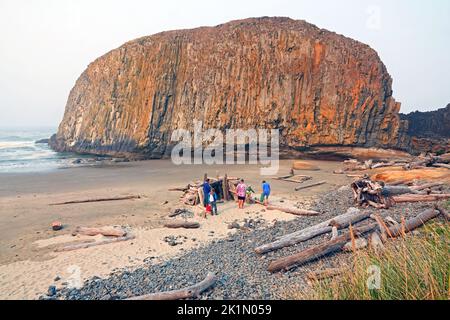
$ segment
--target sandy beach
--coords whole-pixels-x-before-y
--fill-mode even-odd
[[[79,282],[94,277],[105,277],[117,269],[134,268],[150,261],[162,261],[219,238],[224,238],[236,231],[228,229],[230,222],[261,218],[269,224],[279,221],[294,219],[293,215],[275,211],[260,212],[260,205],[249,205],[243,210],[238,210],[234,202],[219,204],[219,216],[202,219],[199,208],[190,208],[195,214],[190,220],[200,222],[202,228],[191,230],[174,230],[162,227],[172,209],[186,207],[179,202],[180,193],[167,191],[172,187],[176,187],[201,178],[205,172],[212,176],[227,173],[231,176],[242,177],[259,193],[262,179],[270,180],[273,190],[272,202],[302,202],[305,206],[320,193],[336,189],[352,180],[344,175],[333,175],[332,172],[340,166],[340,162],[324,161],[311,161],[320,171],[303,171],[302,174],[313,176],[313,181],[326,180],[326,184],[298,192],[294,191],[295,184],[260,176],[259,167],[250,165],[193,166],[175,166],[168,160],[147,161],[62,169],[44,173],[0,174],[0,299],[35,299],[46,292],[50,285],[63,286],[80,284]],[[56,253],[55,249],[74,242],[92,241],[91,237],[70,235],[77,226],[94,227],[121,226],[137,237],[133,240],[72,251]],[[140,195],[141,199],[53,206],[49,204],[67,201],[126,195]],[[281,160],[279,175],[287,174],[292,164],[292,160]],[[54,220],[62,221],[64,229],[60,231],[53,231],[50,226]],[[176,246],[170,246],[163,238],[173,236],[181,242]]]

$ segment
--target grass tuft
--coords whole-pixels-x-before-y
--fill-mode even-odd
[[[450,282],[450,269],[449,242],[450,228],[448,223],[442,222],[435,222],[426,225],[417,232],[395,240],[389,240],[383,252],[378,254],[370,250],[362,250],[352,254],[353,267],[341,275],[333,278],[313,282],[311,289],[305,294],[294,294],[290,299],[339,300],[448,300],[450,296],[449,286]],[[449,207],[449,201],[445,204]]]

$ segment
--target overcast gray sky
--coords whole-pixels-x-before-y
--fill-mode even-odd
[[[450,0],[370,0],[316,0],[312,1],[290,0],[257,0],[253,1],[235,0],[193,0],[185,1],[165,0],[159,1],[121,0],[0,0],[0,127],[11,126],[57,126],[62,117],[67,97],[76,80],[89,63],[99,56],[131,39],[167,30],[219,24],[236,19],[261,16],[288,16],[295,19],[303,19],[318,26],[350,37],[368,44],[378,51],[394,80],[394,97],[402,103],[402,112],[417,110],[431,110],[443,107],[450,102]]]

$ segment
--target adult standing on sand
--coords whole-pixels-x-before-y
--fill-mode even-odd
[[[204,203],[204,207],[206,207],[208,204],[208,198],[211,191],[210,179],[206,178],[203,184]]]
[[[237,194],[238,198],[238,205],[239,209],[243,209],[246,197],[247,187],[245,184],[243,179],[241,179],[236,189]]]

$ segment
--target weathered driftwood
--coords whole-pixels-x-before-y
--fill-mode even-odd
[[[62,205],[73,204],[88,203],[95,202],[114,201],[126,200],[135,199],[139,199],[142,197],[138,195],[131,195],[129,196],[114,197],[93,199],[79,200],[70,201],[59,203],[54,203],[50,204],[51,206]]]
[[[326,181],[319,181],[321,182],[312,183],[307,185],[299,186],[295,188],[295,191],[298,191],[304,189],[313,187],[321,185],[326,183]]]
[[[188,186],[184,186],[186,187],[177,187],[169,188],[168,191],[179,191],[184,192],[188,190],[189,190],[190,187]]]
[[[433,208],[434,209],[429,209],[424,211],[415,217],[407,220],[404,223],[389,227],[389,231],[388,233],[390,237],[396,237],[402,235],[403,233],[407,233],[423,225],[428,221],[435,218],[440,215],[440,211]]]
[[[426,189],[441,186],[446,184],[442,182],[431,182],[433,183],[428,183],[417,186],[411,186],[410,188],[416,191],[420,191]]]
[[[276,180],[282,180],[290,178],[294,176],[294,174],[292,173],[288,175],[287,175],[274,178]]]
[[[342,274],[348,270],[348,268],[327,268],[327,269],[311,272],[307,274],[307,278],[312,281],[317,281],[325,279],[332,278],[338,276]]]
[[[323,222],[288,235],[282,237],[276,241],[255,248],[255,253],[262,254],[290,246],[303,242],[323,234],[331,232],[334,225],[338,229],[346,228],[348,226],[368,218],[371,213],[356,213],[351,211]]]
[[[216,283],[217,279],[216,275],[210,272],[203,281],[183,289],[155,293],[139,296],[126,299],[129,300],[175,300],[184,299],[195,298],[199,297],[201,293],[212,287]]]
[[[129,235],[122,237],[118,237],[110,239],[108,239],[96,242],[79,244],[66,246],[64,247],[55,249],[55,252],[63,252],[70,251],[87,248],[97,246],[109,244],[119,242],[131,240],[135,238],[135,236],[129,234]]]
[[[267,210],[276,210],[295,215],[302,216],[316,216],[320,214],[319,212],[311,210],[307,210],[289,207],[284,207],[272,205],[268,205],[267,208]]]
[[[82,235],[91,236],[95,236],[100,234],[104,236],[121,237],[122,237],[126,236],[127,232],[121,229],[109,228],[95,228],[81,227],[77,227],[73,233],[71,234],[74,236],[79,234]]]
[[[445,208],[438,206],[436,208],[440,213],[446,220],[448,223],[450,220],[450,215],[447,210],[443,209]]]
[[[384,250],[384,245],[382,240],[378,232],[374,232],[370,234],[369,239],[369,245],[371,249],[378,253]]]
[[[272,273],[287,269],[304,264],[317,259],[334,252],[341,250],[346,243],[352,238],[350,232],[344,234],[340,236],[335,239],[327,241],[319,245],[311,247],[296,254],[281,258],[274,261],[269,264],[268,271]],[[371,231],[378,227],[376,223],[373,223],[368,225],[353,229],[353,234],[356,235],[363,234]]]
[[[229,190],[228,177],[226,173],[222,181],[222,185],[223,191],[224,201],[228,201],[229,199],[229,194],[230,196]]]
[[[164,224],[164,227],[174,229],[180,228],[191,229],[195,229],[200,228],[200,223],[196,222],[186,221],[172,221]]]
[[[427,202],[443,200],[448,199],[450,198],[450,194],[432,194],[428,195],[416,194],[410,194],[412,195],[408,195],[394,196],[393,199],[396,203],[413,202]]]
[[[414,189],[407,186],[386,186],[382,188],[382,194],[385,196],[392,196],[405,194],[418,193],[418,191]]]
[[[450,169],[450,165],[448,164],[438,163],[436,163],[431,166],[436,167],[440,167]]]
[[[344,251],[351,252],[353,251],[354,252],[361,249],[365,248],[368,246],[368,242],[365,238],[361,237],[362,238],[357,238],[348,242],[343,246],[342,250]]]

